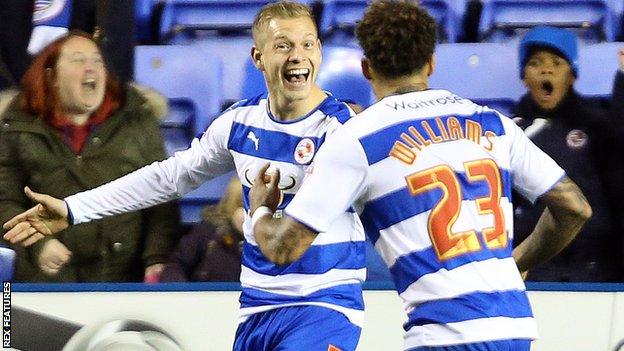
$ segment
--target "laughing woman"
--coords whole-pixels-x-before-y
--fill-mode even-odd
[[[162,138],[152,103],[134,88],[121,86],[107,71],[99,48],[87,33],[71,32],[66,36],[58,39],[40,52],[22,78],[20,93],[10,105],[4,115],[0,132],[0,221],[4,221],[32,206],[32,202],[23,193],[24,186],[61,198],[105,183],[140,167],[165,157]],[[15,275],[16,281],[51,281],[74,282],[105,281],[138,281],[149,280],[160,272],[175,242],[173,233],[177,222],[177,208],[171,204],[164,204],[153,208],[67,229],[54,238],[43,240],[26,249],[19,249]]]

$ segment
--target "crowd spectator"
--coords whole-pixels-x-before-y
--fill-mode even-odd
[[[106,183],[124,174],[165,157],[162,135],[152,106],[157,105],[149,101],[135,88],[120,84],[108,72],[100,51],[89,34],[82,32],[71,32],[52,43],[40,52],[24,75],[19,95],[13,99],[4,114],[0,134],[0,221],[4,222],[33,205],[24,194],[24,186],[61,197]],[[46,238],[26,249],[18,248],[15,276],[15,281],[48,281],[71,282],[106,281],[140,281],[152,279],[161,272],[175,242],[175,232],[178,211],[176,204],[164,204],[159,206],[89,224],[68,228],[55,237]]]
[[[238,178],[232,178],[223,197],[217,204],[206,208],[202,214],[203,220],[188,233],[182,237],[177,248],[174,252],[161,277],[162,282],[200,281],[239,282],[241,270],[241,251],[244,238],[242,232],[243,228],[244,214],[242,199],[242,187]]]
[[[594,211],[593,216],[571,245],[549,262],[529,272],[528,280],[541,281],[606,282],[623,281],[624,270],[622,222],[624,217],[624,206],[620,203],[624,192],[624,163],[622,159],[624,134],[619,121],[624,112],[624,49],[617,53],[620,69],[616,74],[611,104],[609,108],[580,95],[574,88],[575,81],[579,74],[577,39],[573,33],[564,29],[542,26],[530,30],[521,40],[519,49],[520,75],[528,91],[515,106],[516,120],[535,144],[552,157],[580,187]],[[515,220],[516,244],[522,241],[537,221],[544,206],[532,208],[525,204],[517,207]]]

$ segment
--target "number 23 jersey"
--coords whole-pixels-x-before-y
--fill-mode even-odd
[[[386,97],[339,128],[327,141],[315,159],[313,174],[308,177],[299,192],[286,209],[286,213],[318,231],[323,231],[336,216],[352,205],[360,216],[365,230],[389,268],[408,317],[405,326],[405,348],[432,345],[447,345],[503,339],[535,339],[537,331],[523,282],[511,255],[513,231],[512,187],[533,202],[564,176],[564,171],[548,156],[535,146],[511,120],[495,111],[443,90],[427,90]]]

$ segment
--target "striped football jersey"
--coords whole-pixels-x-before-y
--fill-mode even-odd
[[[535,146],[512,121],[499,113],[443,90],[428,90],[386,97],[346,123],[331,136],[315,160],[313,171],[285,212],[315,230],[322,231],[345,209],[354,208],[361,218],[365,231],[388,266],[408,317],[405,327],[405,349],[423,346],[439,346],[504,339],[535,339],[537,331],[523,282],[512,257],[513,219],[511,196],[513,187],[533,202],[564,176],[563,170],[549,157]]]
[[[350,118],[353,112],[347,105],[330,96],[307,115],[295,120],[282,121],[274,117],[269,110],[267,97],[263,95],[236,103],[215,120],[201,137],[193,141],[191,147],[164,161],[155,163],[96,189],[70,196],[66,199],[76,224],[109,215],[140,209],[184,195],[204,182],[219,175],[235,169],[243,185],[243,201],[245,209],[250,209],[248,196],[252,181],[265,163],[270,162],[272,168],[279,168],[282,176],[279,186],[283,197],[277,215],[288,205],[300,187],[307,169],[328,135]],[[241,322],[252,314],[284,306],[303,305],[323,306],[341,312],[352,322],[361,327],[363,323],[363,303],[361,285],[366,275],[364,232],[357,214],[351,209],[345,209],[327,229],[316,238],[311,247],[299,260],[284,266],[275,265],[264,257],[254,239],[248,215],[245,220],[241,278],[242,292],[240,299]]]

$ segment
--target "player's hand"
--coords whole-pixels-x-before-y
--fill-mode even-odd
[[[268,162],[259,171],[259,172],[255,178],[249,195],[250,203],[250,215],[252,215],[258,207],[265,206],[269,207],[271,210],[275,211],[280,202],[281,193],[278,187],[280,179],[280,173],[278,168],[273,174],[268,174],[266,173],[270,165]]]
[[[520,272],[521,278],[524,280],[522,281],[526,281],[526,280],[528,276],[529,271],[522,271],[524,272]]]
[[[56,275],[64,265],[70,261],[72,253],[63,243],[56,239],[49,239],[44,245],[37,259],[37,263],[40,269],[45,273],[49,275]]]
[[[64,201],[45,194],[41,194],[31,191],[27,186],[24,193],[32,200],[38,204],[23,213],[17,215],[3,225],[3,228],[8,231],[4,234],[4,239],[14,244],[20,243],[23,246],[29,246],[47,235],[52,235],[70,226],[67,219],[68,213]]]
[[[618,59],[619,69],[622,71],[624,71],[624,48],[622,48],[618,50]]]

